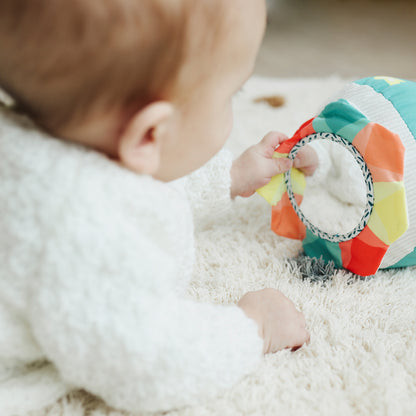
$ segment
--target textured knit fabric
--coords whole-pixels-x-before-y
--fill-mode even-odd
[[[74,387],[81,387],[101,397],[112,406],[132,411],[168,409],[196,403],[218,394],[255,368],[261,359],[262,341],[258,336],[256,325],[236,305],[219,305],[199,303],[186,297],[186,287],[191,274],[194,257],[192,206],[196,216],[218,215],[231,204],[229,198],[231,154],[223,151],[205,167],[186,178],[168,184],[125,170],[97,152],[47,136],[36,129],[28,120],[3,112],[0,116],[0,264],[0,364],[4,374],[0,379],[0,398],[7,372],[34,362],[51,361],[58,374],[49,376],[50,398]],[[15,398],[0,404],[1,415],[18,410],[21,399],[16,388]]]

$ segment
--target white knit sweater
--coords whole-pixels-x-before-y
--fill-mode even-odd
[[[3,393],[10,392],[10,377],[19,373],[30,374],[26,364],[46,360],[53,362],[47,382],[49,389],[44,403],[33,403],[33,407],[44,405],[69,389],[81,387],[101,397],[110,405],[131,411],[168,409],[195,403],[218,394],[255,368],[261,358],[262,340],[258,337],[256,325],[238,307],[198,303],[186,297],[186,287],[191,275],[194,256],[192,208],[195,216],[218,215],[231,203],[229,197],[231,154],[223,152],[198,171],[186,178],[170,183],[163,183],[146,176],[137,175],[119,166],[97,152],[50,137],[36,129],[28,120],[2,111],[0,115],[0,361],[0,400],[1,416],[24,409],[18,387],[19,378],[14,378],[15,398]]]

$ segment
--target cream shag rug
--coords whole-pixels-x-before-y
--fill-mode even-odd
[[[297,256],[301,249],[301,243],[276,236],[269,228],[270,208],[258,195],[246,199],[237,199],[234,211],[224,218],[217,218],[208,223],[200,224],[196,232],[198,257],[190,293],[196,299],[221,303],[236,302],[247,291],[270,287],[281,289],[304,312],[311,334],[311,343],[295,352],[283,351],[266,357],[256,372],[245,378],[221,397],[199,406],[165,413],[169,416],[236,415],[411,415],[416,415],[416,268],[377,273],[373,279],[361,280],[344,271],[338,271],[324,284],[302,279],[295,263],[288,260]],[[335,77],[327,79],[274,79],[252,78],[235,99],[235,128],[227,146],[237,155],[247,147],[256,142],[269,130],[280,130],[291,136],[299,125],[316,114],[319,108],[347,81]],[[32,412],[30,416],[125,416],[130,414],[109,408],[100,400],[82,391],[76,391],[42,411]],[[282,95],[285,99],[283,106],[274,108],[265,103],[254,103],[253,99],[265,95]],[[317,201],[327,197],[316,189]]]

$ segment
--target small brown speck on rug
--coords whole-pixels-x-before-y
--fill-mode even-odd
[[[276,108],[279,107],[283,106],[285,103],[285,98],[282,96],[278,95],[275,95],[271,96],[264,96],[256,98],[253,101],[256,103],[265,103],[272,107]]]

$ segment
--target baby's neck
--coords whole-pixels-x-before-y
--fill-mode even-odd
[[[118,157],[117,145],[117,141],[120,136],[121,130],[123,123],[120,122],[120,118],[112,114],[105,115],[99,115],[91,117],[79,124],[69,126],[59,130],[55,135],[59,138],[79,143],[103,153],[114,159]]]

